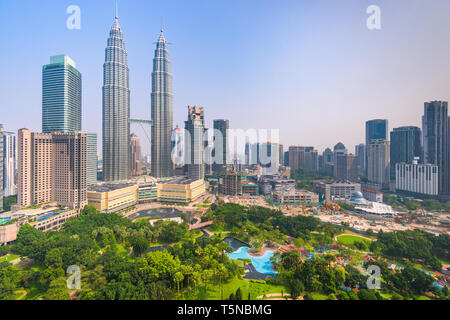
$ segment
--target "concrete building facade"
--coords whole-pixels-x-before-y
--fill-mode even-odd
[[[205,120],[203,107],[195,106],[188,106],[188,118],[185,122],[185,146],[186,150],[184,159],[188,177],[194,180],[203,180],[205,175],[204,150],[205,146],[204,142]]]
[[[431,102],[426,102],[424,106],[424,115],[422,119],[423,145],[423,162],[426,164],[431,164],[439,166],[439,194],[444,195],[449,195],[449,167],[448,124],[448,102],[444,101],[433,101]]]
[[[403,191],[420,194],[431,196],[437,196],[439,193],[439,168],[437,165],[427,164],[419,164],[416,159],[412,164],[404,163],[396,163],[396,189]]]
[[[368,175],[367,177],[370,182],[379,183],[384,187],[388,189],[390,180],[390,154],[389,141],[379,139],[377,140],[372,140],[369,144],[367,150],[368,162],[367,167]]]
[[[86,149],[86,133],[54,133],[50,134],[40,133],[33,133],[26,129],[20,129],[18,133],[18,205],[25,207],[52,201],[56,201],[59,205],[75,208],[81,208],[87,204]]]
[[[132,134],[130,138],[130,172],[131,176],[135,176],[143,174],[142,173],[142,156],[140,140],[138,136],[134,134]]]

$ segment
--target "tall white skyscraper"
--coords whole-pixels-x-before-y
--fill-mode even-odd
[[[16,154],[16,135],[11,132],[0,132],[1,136],[3,133],[3,151],[0,155],[2,157],[3,165],[2,172],[3,170],[3,194],[5,197],[12,196],[17,194],[16,185],[16,171],[17,167]]]

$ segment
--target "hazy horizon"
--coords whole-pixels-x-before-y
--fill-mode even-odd
[[[450,2],[446,0],[423,1],[415,0],[381,1],[353,0],[343,1],[327,0],[305,1],[218,0],[172,1],[119,0],[119,20],[124,32],[130,70],[131,118],[150,118],[151,71],[155,45],[162,23],[167,41],[173,44],[169,48],[173,77],[174,101],[174,125],[183,128],[187,115],[187,105],[199,105],[205,108],[207,127],[211,128],[213,119],[230,119],[230,128],[280,129],[280,138],[286,151],[289,145],[315,146],[320,152],[342,141],[353,154],[354,146],[365,142],[365,121],[373,119],[389,119],[389,131],[398,126],[420,126],[425,101],[449,100],[450,64],[448,57],[450,50]],[[101,153],[103,63],[107,37],[114,20],[115,0],[25,1],[0,0],[0,35],[3,40],[0,63],[3,76],[0,80],[1,122],[7,132],[25,127],[33,131],[41,131],[42,86],[42,65],[49,63],[50,55],[68,54],[77,64],[77,69],[83,74],[83,131],[98,133],[98,152]],[[366,8],[374,3],[381,8],[381,30],[368,30]],[[69,30],[66,26],[68,5],[78,5],[81,9],[81,30]],[[139,126],[133,125],[131,131],[140,136],[144,155],[150,150],[146,135]]]

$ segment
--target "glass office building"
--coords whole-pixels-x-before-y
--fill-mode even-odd
[[[76,69],[76,63],[68,56],[64,55],[50,56],[50,64],[44,65],[42,72],[42,129],[43,133],[49,133],[57,131],[64,133],[76,132],[81,130],[81,111],[82,77],[81,73]]]
[[[166,41],[162,30],[156,46],[153,64],[152,82],[151,105],[152,132],[151,137],[151,175],[158,178],[170,177],[173,175],[172,152],[173,110],[172,77],[168,49],[168,45]]]
[[[130,101],[129,78],[129,70],[127,60],[127,53],[122,31],[117,16],[110,32],[105,51],[103,99],[103,181],[119,181],[128,180],[130,175],[129,156],[130,132]]]

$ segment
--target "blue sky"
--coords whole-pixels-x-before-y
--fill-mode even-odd
[[[119,16],[125,37],[129,60],[132,117],[150,118],[151,71],[154,46],[163,20],[166,38],[169,42],[174,80],[174,122],[182,127],[187,113],[186,106],[196,104],[204,107],[208,126],[217,118],[228,118],[232,128],[280,129],[281,142],[286,145],[312,145],[321,150],[342,141],[352,153],[355,145],[364,141],[364,121],[375,118],[388,118],[391,128],[403,125],[420,125],[424,102],[431,100],[449,100],[450,74],[450,2],[446,0],[385,0],[176,0],[153,1],[145,0],[119,0]],[[0,0],[0,71],[0,120],[10,132],[25,127],[35,131],[41,131],[41,69],[52,55],[65,53],[73,58],[83,76],[83,130],[98,132],[100,146],[102,102],[101,98],[102,72],[106,42],[114,17],[115,0]],[[380,5],[382,30],[371,31],[366,28],[367,7],[373,4]],[[66,8],[73,3],[81,8],[81,30],[68,30]],[[149,150],[148,140],[140,127],[132,127],[141,138],[145,153]]]

